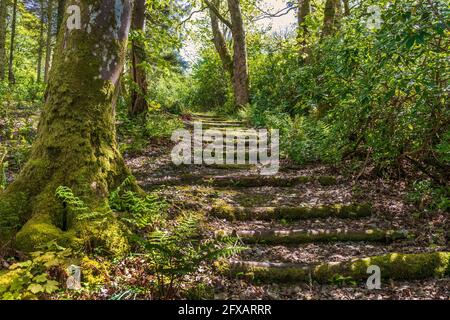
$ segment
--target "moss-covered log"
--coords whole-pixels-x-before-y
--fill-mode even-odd
[[[232,233],[239,237],[244,243],[251,244],[255,243],[262,244],[268,244],[272,245],[285,244],[285,245],[318,242],[357,241],[380,242],[390,242],[407,238],[408,236],[408,232],[404,231],[372,229],[361,231],[355,231],[339,229],[299,230],[276,230],[239,230]]]
[[[101,211],[107,210],[107,198],[109,191],[117,186],[129,173],[118,150],[115,133],[115,107],[120,76],[122,72],[131,16],[131,0],[116,1],[113,6],[110,0],[81,0],[76,3],[81,9],[81,29],[60,29],[43,109],[38,128],[37,139],[33,145],[30,158],[17,178],[0,197],[0,217],[3,239],[7,236],[6,227],[12,234],[19,226],[20,230],[16,235],[16,244],[19,249],[32,250],[41,244],[55,239],[64,245],[82,241],[76,219],[68,222],[66,208],[55,196],[55,190],[60,186],[70,187],[92,210]],[[89,242],[103,245],[113,252],[123,251],[127,246],[119,225],[114,217],[110,216],[108,221],[98,234],[93,226],[89,232],[83,230],[83,234],[90,233]],[[70,17],[66,14],[64,21]]]
[[[246,278],[258,282],[275,282],[280,283],[316,281],[320,283],[328,283],[332,282],[336,279],[344,279],[356,281],[366,281],[370,274],[367,273],[367,268],[372,265],[380,266],[382,279],[405,280],[411,280],[435,277],[441,277],[450,276],[450,252],[437,252],[435,253],[405,254],[395,253],[359,259],[354,259],[350,261],[338,263],[325,263],[317,265],[307,266],[295,264],[281,263],[247,262],[238,262],[217,264],[219,271],[224,274]]]
[[[210,213],[216,217],[233,221],[234,220],[239,220],[243,221],[248,220],[279,220],[283,219],[288,220],[301,220],[315,218],[326,218],[330,217],[347,218],[358,218],[370,216],[372,212],[370,204],[356,204],[344,205],[338,204],[332,205],[310,206],[288,207],[256,207],[252,208],[248,207],[237,207],[227,204],[219,204],[212,207]]]
[[[325,186],[335,184],[337,183],[336,178],[327,176],[262,176],[258,175],[246,176],[210,176],[187,174],[185,174],[173,179],[166,179],[159,181],[151,181],[151,185],[144,185],[145,188],[150,188],[158,185],[172,185],[195,184],[199,184],[217,187],[234,187],[238,188],[268,186],[279,187],[288,187],[306,183],[317,182]]]

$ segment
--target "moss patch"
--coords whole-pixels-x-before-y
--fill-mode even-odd
[[[436,253],[407,254],[393,253],[360,259],[339,263],[327,263],[311,266],[297,266],[293,264],[277,264],[250,262],[227,264],[222,263],[219,267],[219,272],[235,276],[242,277],[259,282],[307,282],[313,280],[322,283],[328,283],[338,276],[351,278],[356,281],[364,281],[370,276],[367,273],[367,268],[372,265],[380,266],[382,279],[405,280],[410,280],[434,277],[439,277],[450,276],[450,252],[438,252]]]
[[[236,235],[240,237],[244,243],[251,244],[255,243],[275,245],[282,244],[296,244],[316,242],[358,241],[383,242],[391,242],[396,240],[405,239],[409,236],[406,231],[371,229],[363,231],[354,231],[335,229],[337,230],[278,230],[244,231],[237,231]]]
[[[252,208],[240,207],[234,207],[223,202],[214,204],[211,210],[211,214],[219,218],[230,220],[239,220],[243,221],[248,220],[279,220],[283,219],[288,220],[298,220],[314,218],[326,218],[330,217],[349,218],[357,218],[370,216],[372,211],[370,204],[332,205],[327,205],[307,207],[256,207]]]

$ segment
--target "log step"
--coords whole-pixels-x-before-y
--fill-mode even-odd
[[[421,253],[413,254],[391,253],[383,255],[351,260],[345,262],[335,263],[325,263],[317,265],[304,265],[288,263],[279,263],[244,261],[217,262],[216,267],[220,273],[234,277],[245,278],[256,282],[281,283],[308,282],[313,281],[326,284],[340,279],[344,279],[348,281],[361,281],[365,282],[369,276],[367,272],[368,267],[374,265],[380,268],[382,279],[403,280],[412,280],[436,277],[445,277],[450,276],[450,252],[435,252],[433,253]]]
[[[214,187],[233,187],[240,188],[265,186],[282,187],[288,187],[306,183],[317,182],[324,186],[334,185],[337,184],[337,178],[330,176],[300,176],[288,177],[266,176],[257,175],[236,177],[224,176],[210,176],[186,174],[184,175],[180,175],[176,178],[156,179],[149,181],[142,186],[145,188],[150,188],[151,186],[166,185],[173,185],[196,184],[206,185]]]
[[[326,218],[330,217],[345,218],[349,218],[353,219],[370,216],[372,212],[371,204],[353,204],[345,205],[337,204],[331,205],[309,206],[287,207],[288,206],[276,207],[237,207],[223,203],[212,205],[210,212],[215,217],[231,221],[240,220],[238,221],[255,220],[279,220],[283,219],[288,220],[302,220],[316,218]]]
[[[267,230],[235,230],[232,232],[216,231],[216,237],[220,238],[226,236],[237,236],[246,244],[286,245],[319,242],[354,242],[358,241],[377,242],[391,242],[396,240],[400,240],[408,238],[410,234],[406,231],[402,230],[392,230],[372,229],[357,231],[353,231],[341,229],[329,229],[307,230],[301,229],[297,230],[275,229]]]

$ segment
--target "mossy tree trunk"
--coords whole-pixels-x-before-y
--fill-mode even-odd
[[[6,54],[6,38],[7,16],[7,0],[0,0],[0,81],[4,80],[5,76]]]
[[[9,56],[9,60],[8,79],[10,84],[14,84],[15,82],[14,69],[13,63],[14,65],[14,53],[15,39],[16,33],[17,11],[17,0],[14,0],[13,5],[13,9],[11,27],[10,49]]]
[[[50,67],[52,46],[51,47],[52,42],[52,38],[53,18],[53,0],[48,0],[47,3],[47,25],[46,46],[46,55],[44,71],[44,80],[47,84],[48,80]]]
[[[307,18],[311,13],[311,5],[310,0],[299,0],[298,5],[298,12],[297,16],[298,20],[298,27],[297,36],[299,47],[299,53],[302,59],[308,62],[309,61],[310,51],[308,47],[309,28],[306,22]]]
[[[147,108],[146,96],[148,84],[147,83],[147,78],[146,71],[143,65],[142,65],[145,60],[145,44],[143,41],[141,36],[137,36],[132,40],[131,53],[131,76],[135,86],[131,90],[131,102],[129,112],[132,115],[142,114]],[[145,28],[145,20],[146,0],[135,0],[132,18],[132,23],[131,27],[133,31],[143,33]]]
[[[118,150],[116,141],[114,112],[120,75],[123,68],[126,45],[131,19],[131,0],[80,0],[78,4],[81,10],[81,30],[68,30],[64,24],[60,31],[55,51],[53,65],[50,72],[46,98],[38,128],[37,138],[33,145],[30,158],[17,178],[0,197],[0,224],[3,220],[3,230],[7,227],[21,227],[16,236],[16,245],[19,249],[32,250],[42,243],[55,240],[62,244],[80,243],[91,246],[100,245],[113,252],[122,252],[127,246],[119,225],[112,214],[106,214],[107,220],[98,231],[97,224],[88,225],[80,223],[75,217],[67,221],[67,208],[55,197],[55,190],[60,186],[70,187],[92,210],[103,212],[108,210],[107,199],[109,191],[117,186],[129,173]],[[90,237],[80,238],[81,233]]]
[[[233,76],[233,60],[226,43],[225,38],[222,31],[220,30],[219,19],[211,8],[209,9],[210,13],[211,26],[213,37],[213,42],[221,60],[223,68],[229,74],[232,79]],[[220,0],[213,0],[212,3],[216,8],[220,8]]]
[[[334,34],[335,30],[335,21],[337,13],[337,7],[336,2],[339,0],[326,0],[325,4],[324,13],[323,28],[322,33],[322,37],[326,37],[331,35]]]
[[[235,97],[235,105],[238,107],[242,107],[249,103],[250,98],[249,87],[249,78],[247,56],[246,37],[243,19],[239,0],[228,0],[228,5],[232,27],[233,41],[233,85]]]
[[[64,17],[64,10],[65,8],[66,0],[58,0],[57,15],[57,19],[56,24],[57,22],[56,29],[56,34],[59,34],[59,31],[61,27]]]
[[[37,69],[37,83],[41,82],[42,66],[43,49],[44,25],[44,1],[40,0],[40,32],[38,42],[38,48]]]
[[[344,15],[347,16],[351,15],[350,14],[350,9],[349,0],[343,0],[344,11]]]

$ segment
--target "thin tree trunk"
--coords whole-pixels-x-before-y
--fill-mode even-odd
[[[41,81],[42,67],[43,49],[44,43],[43,45],[44,29],[44,5],[43,0],[41,0],[40,3],[40,33],[38,41],[38,50],[37,71],[37,82],[40,83]]]
[[[307,56],[306,57],[307,60],[309,56],[309,53],[307,39],[309,35],[309,30],[306,21],[307,17],[311,14],[311,9],[310,0],[299,0],[298,7],[298,41],[300,49],[299,52],[301,57]]]
[[[148,87],[146,71],[142,64],[145,60],[145,44],[139,39],[132,39],[131,56],[132,63],[131,70],[131,74],[134,85],[131,89],[131,102],[129,110],[130,115],[136,115],[142,113],[147,110],[147,102],[145,97],[147,92]],[[145,20],[146,0],[135,0],[132,19],[132,23],[131,27],[133,31],[144,32],[145,28]]]
[[[326,0],[324,11],[324,17],[323,24],[322,37],[326,37],[331,35],[334,34],[335,30],[336,7],[336,1],[338,0]]]
[[[56,29],[56,33],[58,36],[64,17],[65,11],[65,7],[66,1],[64,0],[58,0],[57,14]]]
[[[247,58],[246,37],[239,0],[228,0],[228,4],[232,26],[233,42],[233,85],[235,96],[235,105],[238,107],[242,107],[249,103],[249,80]]]
[[[344,10],[344,14],[345,16],[349,16],[350,14],[350,9],[349,0],[343,0]]]
[[[13,12],[11,29],[10,50],[9,62],[8,79],[10,84],[15,84],[15,79],[13,67],[14,59],[14,49],[16,32],[17,12],[17,0],[14,0],[13,5]]]
[[[0,55],[0,81],[3,81],[5,79],[6,53],[6,38],[7,16],[7,0],[0,0]]]
[[[52,45],[51,47],[52,39],[53,15],[53,0],[48,0],[47,11],[47,25],[46,46],[46,54],[44,72],[44,80],[47,84],[48,80],[50,67],[52,51]]]
[[[0,195],[0,223],[10,221],[9,227],[22,226],[16,236],[16,247],[25,251],[33,250],[39,245],[55,240],[62,245],[83,245],[85,250],[98,246],[113,253],[124,253],[128,246],[119,222],[108,210],[107,199],[109,191],[115,189],[129,174],[120,153],[116,142],[114,113],[120,76],[123,69],[127,40],[131,19],[131,0],[117,0],[112,7],[111,0],[78,0],[78,4],[84,14],[82,18],[82,30],[72,30],[62,29],[56,45],[53,66],[50,72],[47,97],[39,123],[37,136],[31,151],[30,158],[15,181]],[[55,195],[55,190],[60,186],[68,186],[94,212],[103,213],[101,223],[76,219],[79,214],[63,204]],[[0,239],[5,237],[5,229],[8,225],[1,225]]]
[[[210,13],[211,24],[213,36],[213,42],[216,49],[218,53],[222,63],[222,65],[225,71],[228,72],[231,78],[233,77],[233,59],[229,51],[223,34],[220,28],[219,24],[219,20],[217,16],[211,8]],[[220,0],[212,0],[212,4],[218,8],[220,7]]]

